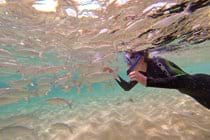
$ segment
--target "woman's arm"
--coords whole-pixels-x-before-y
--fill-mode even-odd
[[[191,76],[187,74],[185,75],[176,76],[164,78],[147,78],[147,85],[145,86],[152,87],[164,88],[175,89],[179,89],[186,88],[187,84],[185,83],[191,82]]]
[[[183,75],[167,78],[162,78],[156,79],[148,78],[148,84],[147,86],[153,87],[168,88],[173,89],[177,89],[181,92],[190,96],[196,100],[198,102],[209,109],[210,109],[210,76],[205,74],[199,74],[191,75],[185,74],[187,75]]]
[[[187,74],[183,75],[170,77],[162,78],[155,78],[147,77],[139,72],[137,71],[132,71],[129,75],[129,76],[131,80],[132,81],[136,81],[140,83],[145,86],[150,87],[167,88],[173,89],[177,89],[186,88],[186,83],[189,83],[193,77],[192,76]]]

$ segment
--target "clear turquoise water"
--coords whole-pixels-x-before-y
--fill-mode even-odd
[[[74,19],[68,18],[64,19],[56,17],[61,15],[35,15],[31,17],[34,13],[25,7],[28,11],[22,12],[20,7],[11,7],[10,9],[2,8],[0,20],[3,25],[7,20],[14,28],[9,27],[0,28],[3,33],[0,48],[11,53],[11,54],[0,52],[0,94],[0,134],[0,140],[137,140],[141,139],[150,140],[158,139],[165,140],[171,139],[176,140],[206,140],[210,138],[210,112],[191,98],[174,90],[151,88],[146,88],[139,84],[130,91],[126,92],[121,89],[113,79],[108,80],[97,83],[90,83],[91,89],[85,81],[80,88],[80,92],[78,92],[78,85],[73,84],[73,81],[79,82],[87,80],[85,76],[83,78],[80,74],[95,72],[95,67],[90,70],[85,70],[80,73],[81,69],[86,69],[79,64],[89,64],[89,60],[98,53],[109,53],[114,51],[103,49],[94,50],[97,45],[107,45],[112,37],[96,35],[103,43],[98,42],[91,48],[82,48],[88,46],[89,40],[94,42],[94,38],[89,30],[89,24],[81,23]],[[210,74],[210,53],[209,41],[198,45],[189,45],[189,47],[173,52],[161,53],[160,55],[176,63],[187,72],[192,73],[203,73]],[[105,66],[110,66],[114,68],[119,67],[118,73],[125,79],[129,80],[125,73],[127,69],[120,54],[116,53],[113,58],[108,58],[104,63]],[[60,77],[65,78],[70,72],[71,76],[64,86],[72,85],[72,87],[65,89],[62,82],[59,84],[54,84]],[[68,35],[69,31],[74,30],[74,23],[79,24],[74,34],[80,37]],[[15,91],[11,91],[3,94],[1,90],[13,87],[13,86],[19,90]],[[56,97],[65,100],[64,102],[57,102],[49,103],[49,100]],[[37,69],[46,67],[57,67],[58,71],[50,69],[39,72]],[[21,52],[21,49],[29,49],[37,51],[36,53],[32,52]],[[70,108],[65,102],[72,102],[72,108]],[[3,97],[11,97],[16,100],[8,100]],[[7,64],[7,62],[17,64],[17,66]],[[103,26],[98,26],[100,32]],[[38,30],[33,33],[30,29]],[[26,45],[19,44],[23,41]],[[10,10],[16,8],[16,12]],[[32,22],[28,17],[33,18]],[[16,81],[15,85],[10,84]],[[117,36],[115,41],[119,41]],[[41,57],[38,53],[42,52]],[[29,80],[24,82],[24,79]]]
[[[108,139],[124,138],[135,139],[133,136],[140,138],[151,138],[153,133],[162,139],[167,139],[168,136],[172,135],[172,139],[179,139],[188,137],[180,130],[183,126],[186,131],[192,131],[193,134],[189,134],[189,138],[202,135],[201,139],[205,139],[209,137],[210,123],[203,121],[209,118],[209,111],[208,111],[189,97],[181,94],[174,90],[159,89],[153,88],[146,88],[140,85],[128,92],[123,91],[116,83],[114,80],[113,80],[92,84],[89,91],[85,85],[82,85],[80,93],[78,93],[76,85],[68,90],[63,90],[61,86],[51,83],[50,85],[48,95],[43,95],[30,97],[28,100],[20,99],[17,102],[3,105],[0,106],[0,127],[7,132],[0,132],[3,135],[9,132],[7,126],[23,126],[34,130],[38,139],[52,139],[55,134],[58,139],[62,139],[61,135],[65,135],[67,139],[84,139],[83,134],[91,139],[99,139],[108,138],[102,133],[106,132],[110,136]],[[203,48],[186,50],[178,53],[170,53],[162,54],[162,56],[174,61],[186,71],[190,73],[205,73],[210,74],[210,69],[209,56],[205,53],[210,50],[207,46]],[[41,65],[45,63],[56,65],[60,65],[64,62],[55,60],[55,54],[50,54],[46,53],[44,61],[42,61],[35,59],[25,61],[18,57],[21,63],[28,63],[36,65]],[[20,80],[25,76],[14,72],[8,73],[7,73],[1,75],[0,82],[0,88],[8,88],[11,81]],[[39,89],[38,85],[43,77],[49,77],[49,82],[55,78],[52,74],[40,74],[32,76],[33,87],[29,84],[25,87],[28,91],[28,95],[35,94],[32,92]],[[70,109],[66,104],[50,104],[46,101],[55,97],[58,97],[73,102],[72,109]],[[129,128],[139,133],[134,134],[124,135],[124,131],[118,133],[117,129],[121,130],[126,122],[128,126],[124,129],[130,133]],[[119,74],[128,80],[128,78],[125,74],[126,67],[123,61],[121,61]],[[66,130],[68,128],[59,128],[62,126],[59,125],[74,125],[73,134],[69,134]],[[14,134],[14,137],[21,135],[26,131],[19,128],[20,132],[15,129],[19,134]],[[135,126],[133,123],[139,124],[137,118],[141,118],[141,125]],[[79,75],[74,72],[73,80],[77,79]],[[62,75],[66,73],[65,69],[64,71],[60,71],[58,75]],[[32,140],[35,136],[27,133],[28,136],[29,134]],[[187,53],[191,54],[191,57],[186,57]],[[196,57],[196,61],[190,58],[192,57]],[[171,123],[175,126],[170,128]],[[179,60],[185,58],[184,62]],[[177,123],[174,119],[178,117]],[[202,118],[204,119],[198,123],[198,121]],[[114,130],[116,134],[110,133]],[[93,130],[86,130],[87,127]],[[55,124],[59,126],[54,128]],[[175,135],[172,130],[176,131]],[[49,131],[53,128],[53,132]],[[163,133],[167,130],[167,134]]]

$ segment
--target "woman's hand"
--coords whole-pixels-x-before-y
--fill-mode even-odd
[[[133,71],[129,73],[129,78],[130,76],[131,81],[136,81],[146,86],[147,84],[147,77],[140,73],[141,72],[135,71]]]

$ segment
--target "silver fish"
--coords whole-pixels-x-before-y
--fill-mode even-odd
[[[106,81],[114,79],[112,74],[105,72],[97,72],[93,73],[85,75],[85,81],[89,83],[97,83]]]
[[[0,128],[6,127],[7,126],[22,125],[28,125],[33,122],[35,121],[35,116],[34,118],[33,114],[29,114],[25,115],[15,115],[5,119],[0,119]]]
[[[8,51],[3,49],[0,49],[0,55],[9,55],[10,57],[11,53]]]
[[[3,94],[7,94],[11,92],[15,92],[16,90],[17,89],[9,88],[0,88],[0,96],[5,95]]]
[[[73,101],[64,99],[62,98],[56,97],[54,98],[49,99],[46,101],[50,104],[59,105],[68,105],[70,109],[71,107],[72,109],[72,102]]]
[[[21,79],[23,80],[11,81],[9,85],[10,85],[11,88],[18,89],[22,89],[26,87],[26,86],[32,82],[30,79]]]
[[[54,74],[60,71],[65,69],[65,66],[55,66],[49,67],[51,66],[47,67],[49,66],[45,67],[25,67],[19,70],[20,73],[26,75],[42,74],[46,73],[49,74]]]
[[[57,85],[64,85],[72,78],[72,74],[70,73],[65,74],[64,76],[56,78],[57,79],[53,82]]]
[[[19,100],[17,98],[9,97],[0,97],[0,105],[3,105],[15,103]]]
[[[5,98],[4,100],[8,99],[7,100],[9,101],[12,100],[16,101],[15,100],[19,101],[17,100],[23,99],[28,100],[29,97],[34,96],[33,94],[29,94],[31,93],[24,89],[10,89],[10,91],[6,93],[2,94],[1,95],[2,99]]]
[[[80,73],[82,75],[95,72],[100,71],[102,71],[103,67],[103,64],[99,62],[99,63],[85,64],[79,64],[77,65],[78,73]]]
[[[73,127],[68,125],[69,124],[61,123],[54,123],[56,124],[52,124],[50,128],[50,131],[66,131],[70,133],[73,133]]]
[[[12,62],[0,62],[0,71],[3,72],[13,72],[11,73],[15,72],[15,73],[19,71],[23,66],[20,64]]]
[[[3,140],[10,140],[14,139],[19,138],[23,140],[27,140],[28,139],[33,140],[37,140],[39,139],[37,135],[34,131],[35,130],[22,126],[7,126],[9,127],[5,127],[1,129],[0,130],[0,138]]]
[[[14,66],[14,68],[18,66],[18,64],[17,63],[9,62],[1,62],[0,65],[0,67],[7,67],[11,68],[9,67],[13,68]]]
[[[67,68],[64,66],[55,66],[51,67],[47,67],[41,68],[39,72],[42,73],[49,73],[47,74],[51,73],[49,74],[54,74],[62,70],[65,70]]]
[[[44,95],[48,95],[48,94],[50,90],[50,83],[38,83],[38,90],[36,91],[36,95],[40,96]]]
[[[31,49],[20,49],[16,51],[17,54],[23,56],[35,56],[42,57],[42,53],[44,53],[42,51],[38,51]]]

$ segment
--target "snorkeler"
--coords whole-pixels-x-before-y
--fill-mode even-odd
[[[201,104],[209,109],[210,109],[210,75],[204,74],[198,74],[192,75],[187,73],[180,68],[175,64],[172,62],[167,60],[160,57],[156,57],[150,58],[148,56],[148,51],[141,51],[135,52],[131,51],[127,51],[124,56],[127,64],[128,64],[129,68],[127,71],[127,75],[130,77],[130,81],[128,82],[123,79],[118,75],[118,78],[115,79],[120,86],[126,91],[128,91],[134,87],[137,83],[140,83],[147,87],[166,88],[172,89],[176,89],[185,94],[189,95]],[[112,73],[114,72],[111,68],[107,67],[103,70],[110,72],[108,73]]]

